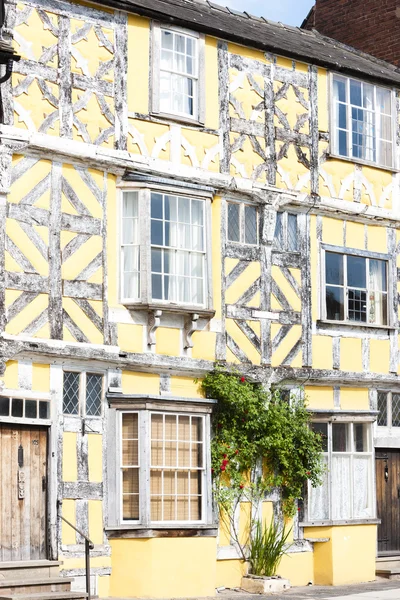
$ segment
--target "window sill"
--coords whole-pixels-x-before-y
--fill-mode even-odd
[[[366,166],[382,170],[387,171],[391,173],[396,173],[400,172],[400,170],[394,167],[385,166],[371,161],[343,156],[333,153],[327,152],[327,159],[332,159],[341,160],[352,163],[352,164],[362,166]]]
[[[210,537],[217,537],[218,529],[217,525],[207,525],[203,524],[195,525],[161,525],[150,527],[139,525],[125,524],[112,527],[106,527],[105,530],[109,538],[122,538],[126,539],[145,538],[167,538]]]
[[[215,314],[215,310],[197,306],[182,305],[167,303],[156,303],[146,304],[138,302],[121,301],[122,305],[129,310],[140,310],[149,312],[153,312],[159,310],[166,313],[182,314],[187,315],[197,314],[200,317],[209,319],[213,318]]]
[[[328,527],[337,526],[342,526],[346,525],[350,526],[355,525],[379,525],[381,522],[381,520],[376,518],[366,518],[364,519],[334,520],[327,520],[304,522],[300,522],[298,526],[305,527],[315,527],[330,526]]]
[[[324,329],[322,328],[331,329],[343,327],[348,328],[355,328],[359,331],[371,332],[376,330],[377,332],[382,333],[382,331],[392,331],[397,329],[394,326],[388,325],[361,324],[355,321],[353,322],[346,322],[342,321],[328,320],[321,319],[316,321],[317,328]]]
[[[197,128],[204,128],[204,124],[198,119],[187,116],[170,113],[158,112],[150,112],[150,117],[155,120],[165,123],[165,120],[169,122],[173,121],[183,125],[188,125],[193,126]]]

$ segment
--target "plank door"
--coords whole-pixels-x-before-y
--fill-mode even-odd
[[[376,460],[377,516],[381,519],[381,523],[378,527],[378,555],[400,554],[400,521],[399,517],[400,505],[400,450],[395,450],[391,449],[385,450],[378,449],[375,454]]]
[[[0,424],[0,561],[21,561],[47,559],[47,491],[47,429],[33,426],[6,424]]]

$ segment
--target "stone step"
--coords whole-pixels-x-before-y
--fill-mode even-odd
[[[44,592],[69,592],[71,588],[71,582],[74,581],[70,578],[56,577],[51,578],[49,577],[41,578],[25,579],[11,580],[5,579],[0,581],[0,598],[13,594],[22,594]]]
[[[84,600],[87,598],[87,594],[82,592],[68,592],[65,591],[61,592],[45,592],[26,594],[13,594],[5,596],[2,596],[2,600]]]
[[[400,560],[398,556],[396,560],[392,558],[386,561],[376,561],[376,576],[383,577],[387,579],[396,580],[400,580]]]
[[[30,579],[52,577],[57,577],[59,574],[59,568],[62,563],[58,561],[40,560],[34,560],[30,561],[20,561],[0,562],[0,580],[8,579],[6,580]]]

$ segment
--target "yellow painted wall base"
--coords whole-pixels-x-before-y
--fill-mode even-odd
[[[116,597],[133,598],[137,597],[148,598],[215,596],[216,566],[216,538],[203,538],[164,538],[142,539],[118,539],[110,540],[112,551],[112,572],[110,580],[110,597]]]
[[[232,559],[234,560],[218,560],[216,570],[216,582],[215,587],[222,587],[231,588],[240,587],[242,577],[246,572],[247,568],[243,561]]]
[[[321,527],[305,529],[305,538],[329,538],[329,542],[318,543],[314,544],[314,583],[318,585],[344,585],[375,580],[375,554],[377,525],[355,525],[351,526]]]

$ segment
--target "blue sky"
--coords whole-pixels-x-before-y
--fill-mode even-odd
[[[314,3],[314,0],[215,0],[216,3],[224,5],[240,11],[246,11],[256,16],[263,16],[273,21],[280,21],[285,24],[299,26]]]

